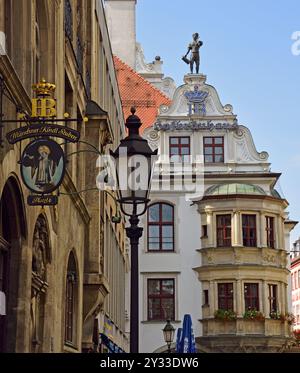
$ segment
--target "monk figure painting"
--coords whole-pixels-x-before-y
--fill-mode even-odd
[[[54,176],[55,170],[55,165],[54,161],[50,158],[48,157],[51,157],[51,152],[48,146],[43,145],[38,148],[39,157],[37,167],[32,167],[32,177],[33,177],[37,169],[36,181],[36,185],[40,187],[43,187],[52,182],[52,177]]]
[[[24,183],[30,190],[36,193],[45,194],[50,193],[59,187],[62,181],[64,174],[65,166],[64,155],[61,147],[55,142],[51,140],[37,140],[29,144],[24,151],[21,162],[21,172]]]

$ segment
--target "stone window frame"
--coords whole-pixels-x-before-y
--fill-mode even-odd
[[[175,317],[176,311],[175,313],[176,305],[176,279],[171,277],[169,278],[162,278],[156,277],[158,278],[148,278],[147,281],[147,320],[150,321],[162,321],[166,320],[170,318],[170,320],[175,321]],[[160,316],[161,317],[157,318],[150,317],[150,307],[149,303],[150,299],[159,299],[160,301],[160,305],[163,299],[171,299],[173,300],[173,304],[172,315],[162,315],[162,308],[160,311]],[[173,283],[173,294],[169,296],[163,296],[162,291],[162,285],[163,281],[172,281]],[[159,281],[160,283],[160,294],[156,296],[152,295],[152,297],[149,293],[149,282],[152,281]]]
[[[244,310],[246,311],[249,309],[253,310],[255,308],[248,306],[247,308],[246,303],[246,298],[247,298],[252,302],[253,299],[256,299],[256,302],[258,306],[256,309],[256,311],[260,311],[261,309],[261,297],[260,293],[261,289],[261,284],[258,282],[257,282],[250,280],[245,280],[243,283],[243,292],[244,306]],[[257,295],[255,296],[251,295],[246,297],[245,289],[246,285],[253,285],[257,286]]]
[[[174,310],[175,315],[174,316],[176,321],[178,321],[179,303],[179,299],[181,295],[180,289],[179,284],[180,286],[180,272],[174,271],[168,272],[141,272],[142,277],[143,291],[142,302],[141,300],[142,306],[142,310],[143,314],[141,323],[146,324],[150,324],[165,323],[166,320],[148,320],[148,279],[174,279],[175,283]]]
[[[217,293],[218,309],[234,311],[234,282],[218,282],[217,285]],[[224,296],[221,297],[220,290],[222,285],[223,286],[227,289],[226,290]],[[226,305],[225,307],[220,307],[221,299],[222,298],[224,298]],[[229,307],[229,304],[231,301],[232,307]],[[231,285],[231,289],[229,289],[230,287]]]
[[[147,212],[147,252],[150,253],[174,253],[175,251],[175,207],[172,203],[164,201],[157,201],[155,202],[154,202],[148,207]],[[165,226],[171,226],[173,230],[172,245],[173,246],[172,250],[164,250],[162,247],[162,227],[164,227]],[[159,226],[159,250],[151,250],[149,247],[149,227],[151,227],[152,226]],[[156,222],[150,222],[149,219],[149,209],[156,205],[160,206],[159,207],[159,220]],[[172,208],[172,219],[169,221],[164,221],[162,215],[163,205],[166,205]]]
[[[182,157],[189,157],[190,160],[191,154],[191,137],[189,136],[170,136],[169,139],[169,154],[170,162],[173,163],[181,163],[179,162],[185,163],[186,161],[186,159],[182,159]],[[173,148],[178,148],[179,150],[179,154],[177,155],[172,155],[171,153],[171,149]],[[187,148],[188,150],[188,154],[182,154],[182,148]],[[180,157],[180,161],[176,160],[176,161],[171,159],[173,158],[171,157],[176,156]],[[174,139],[178,139],[178,144],[172,144],[172,140]],[[186,144],[182,144],[182,140],[184,139],[188,139],[188,143]]]
[[[203,139],[203,149],[204,163],[207,164],[212,164],[210,163],[217,164],[221,164],[225,163],[225,140],[224,136],[204,136]],[[205,149],[209,149],[207,148],[212,148],[212,154],[205,154]],[[216,154],[216,148],[222,148],[222,153],[220,154]],[[216,161],[216,156],[222,156],[222,160],[220,161]],[[206,157],[207,156],[212,156],[212,160],[207,162]],[[216,139],[222,139],[222,143],[219,143],[221,144],[216,143]],[[213,140],[211,144],[205,142],[209,139]]]
[[[216,213],[216,246],[219,247],[231,247],[232,245],[232,234],[233,230],[232,223],[232,214],[230,213]],[[219,225],[219,220],[230,217],[230,226],[227,225],[223,223]],[[223,243],[222,244],[219,240],[219,234],[218,234],[221,229],[223,233],[222,235],[222,239]],[[228,238],[226,235],[226,230],[229,229],[228,227],[230,227],[230,237]]]
[[[275,230],[276,220],[274,216],[271,216],[266,214],[265,216],[265,220],[266,228],[265,227],[266,233],[266,239],[267,247],[275,249],[276,245]]]
[[[241,215],[241,220],[242,236],[243,246],[246,247],[257,247],[258,241],[257,243],[258,238],[257,221],[257,214],[255,213],[246,213],[242,212]],[[249,217],[254,218],[254,222],[253,227],[249,222]],[[244,217],[248,217],[248,221],[247,225],[244,225]],[[251,238],[250,232],[251,234],[251,230],[254,230],[254,236],[255,237]],[[244,233],[244,229],[248,230],[247,231],[247,235],[245,238]],[[254,242],[251,244],[250,240]]]

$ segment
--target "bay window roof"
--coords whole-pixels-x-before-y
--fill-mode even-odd
[[[261,187],[250,184],[236,183],[229,183],[227,184],[215,185],[207,189],[206,193],[205,191],[205,196],[220,195],[231,195],[239,194],[266,195],[265,191],[261,188]]]

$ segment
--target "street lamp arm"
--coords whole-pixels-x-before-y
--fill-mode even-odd
[[[89,188],[80,191],[68,193],[62,192],[59,191],[59,195],[71,196],[75,195],[79,195],[79,194],[91,191],[101,191],[107,194],[114,200],[116,212],[116,215],[112,217],[113,222],[117,224],[121,222],[121,218],[119,214],[118,213],[119,209],[118,208],[118,201],[112,193],[106,190],[100,190],[97,188]]]
[[[66,159],[67,158],[73,155],[81,153],[94,153],[99,154],[99,152],[97,151],[85,149],[83,150],[79,150],[75,152],[69,153],[66,155]]]
[[[99,149],[90,143],[82,140],[79,140],[78,143],[82,143],[91,147],[94,150],[85,149],[76,151],[76,152],[71,153],[67,154],[67,157],[76,154],[86,152],[90,152],[98,154],[99,156],[103,156],[103,155]],[[59,145],[64,145],[68,143],[66,142],[64,142]]]
[[[90,143],[83,140],[80,140],[79,142],[87,145],[94,149],[95,151],[96,152],[100,155],[102,156],[103,155],[99,150],[99,149]]]

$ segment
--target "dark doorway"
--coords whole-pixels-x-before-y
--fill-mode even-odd
[[[0,352],[14,352],[16,345],[17,313],[17,309],[19,285],[19,279],[22,242],[26,235],[26,229],[24,207],[23,201],[18,183],[14,177],[10,177],[5,184],[0,201],[0,290],[2,293],[2,302],[5,301],[5,315],[0,315]]]

